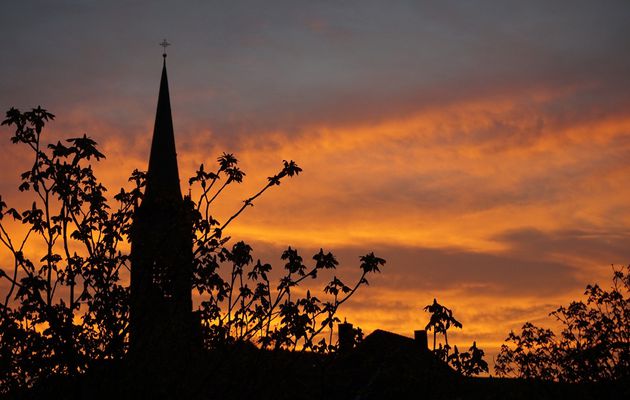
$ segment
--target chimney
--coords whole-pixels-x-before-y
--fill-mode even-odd
[[[344,323],[338,323],[338,341],[339,345],[338,349],[339,353],[346,353],[354,347],[355,341],[355,331],[352,324],[344,321]]]
[[[428,346],[427,331],[425,330],[415,330],[414,333],[414,337],[415,341],[423,351],[428,351]]]

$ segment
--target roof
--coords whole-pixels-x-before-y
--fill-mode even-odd
[[[87,374],[77,378],[61,377],[42,382],[33,389],[17,393],[16,398],[79,399],[129,399],[144,398],[217,399],[331,400],[338,399],[487,399],[491,398],[546,399],[568,398],[577,399],[616,399],[630,393],[628,382],[617,382],[597,384],[565,384],[517,379],[464,378],[434,357],[431,351],[423,350],[413,339],[378,329],[365,338],[361,344],[347,353],[325,355],[308,352],[264,351],[250,344],[237,344],[205,353],[190,361],[185,371],[167,370],[162,376],[129,374],[123,361],[111,362],[90,370]]]
[[[356,348],[344,355],[340,355],[334,362],[330,371],[329,376],[332,386],[337,387],[340,394],[339,398],[353,398],[357,399],[380,398],[408,398],[410,394],[415,397],[427,394],[435,395],[440,393],[444,390],[449,390],[452,383],[461,377],[447,365],[435,357],[433,353],[425,349],[413,339],[383,330],[375,330],[362,341]]]

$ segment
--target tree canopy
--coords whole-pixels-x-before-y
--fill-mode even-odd
[[[561,330],[556,333],[551,329],[540,327],[528,322],[523,325],[520,333],[510,332],[496,359],[495,370],[499,376],[510,376],[567,382],[598,382],[630,378],[630,265],[619,268],[613,267],[612,283],[608,290],[595,283],[587,285],[584,293],[585,299],[573,301],[568,306],[562,306],[550,313],[561,325]]]
[[[94,173],[93,164],[104,158],[95,141],[86,135],[45,145],[42,138],[45,125],[54,119],[54,115],[40,107],[24,112],[11,108],[2,124],[15,129],[11,142],[27,147],[33,160],[30,168],[22,174],[18,190],[31,197],[27,207],[11,207],[0,196],[0,241],[13,265],[0,268],[0,278],[5,284],[0,313],[0,393],[28,386],[50,375],[77,375],[98,362],[123,359],[128,349],[129,323],[129,289],[122,279],[128,274],[130,230],[135,211],[142,200],[146,177],[144,172],[135,169],[129,177],[130,186],[109,197],[107,189]],[[223,223],[212,217],[212,206],[230,185],[241,183],[245,176],[235,155],[224,153],[217,160],[217,167],[210,171],[202,164],[188,182],[194,195],[193,246],[194,255],[192,288],[201,298],[198,311],[202,323],[203,341],[206,350],[243,340],[264,348],[327,352],[335,350],[332,331],[338,309],[386,263],[371,252],[359,258],[359,277],[349,285],[334,275],[318,294],[298,287],[308,279],[314,280],[336,269],[339,263],[333,254],[322,249],[314,255],[309,267],[295,248],[289,247],[280,256],[286,263],[280,273],[272,274],[272,265],[254,259],[252,247],[242,241],[232,243],[226,233],[230,224],[268,190],[303,171],[294,161],[283,161],[281,168],[258,191],[248,198]]]

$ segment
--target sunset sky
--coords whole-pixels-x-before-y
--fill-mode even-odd
[[[235,153],[247,175],[244,183],[224,197],[216,215],[224,218],[281,167],[283,160],[294,159],[304,172],[266,194],[231,227],[231,237],[251,243],[258,257],[281,268],[280,254],[288,244],[299,249],[306,260],[321,247],[336,254],[341,262],[339,275],[350,278],[358,273],[358,256],[373,251],[388,261],[383,271],[340,312],[368,332],[378,327],[410,336],[429,321],[421,308],[437,297],[465,326],[452,339],[466,349],[475,340],[492,358],[510,329],[517,329],[527,320],[547,325],[550,311],[582,294],[585,283],[610,281],[611,265],[630,263],[630,3],[626,1],[429,2],[409,1],[183,1],[68,1],[15,1],[4,4],[0,16],[0,106],[2,113],[12,106],[24,109],[41,105],[58,116],[46,132],[49,142],[86,133],[97,141],[108,158],[96,166],[96,172],[115,193],[134,168],[146,169],[162,62],[160,40],[168,38],[168,71],[182,187],[187,192],[187,179],[201,162],[211,163],[223,152]],[[26,151],[10,144],[10,131],[4,126],[0,133],[0,194],[10,201],[28,161]]]

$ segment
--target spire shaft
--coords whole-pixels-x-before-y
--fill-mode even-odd
[[[146,197],[153,196],[176,198],[182,199],[180,187],[173,126],[169,93],[166,65],[164,60],[162,71],[158,101],[147,178]]]

